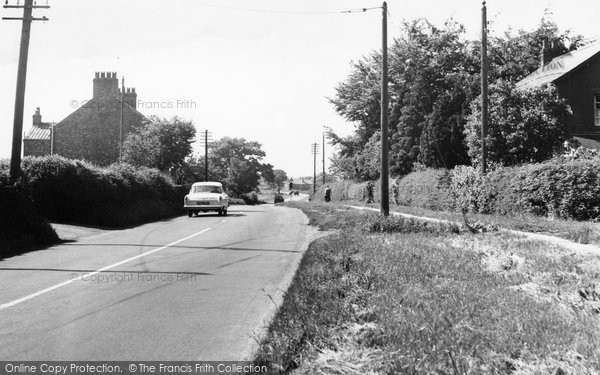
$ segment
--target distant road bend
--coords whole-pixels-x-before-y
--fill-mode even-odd
[[[232,206],[227,217],[209,214],[191,218],[181,217],[125,230],[89,232],[76,241],[0,261],[0,360],[235,360],[250,359],[256,347],[256,342],[288,285],[304,251],[317,234],[300,210],[264,205],[260,206]]]

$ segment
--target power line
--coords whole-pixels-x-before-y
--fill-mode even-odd
[[[360,13],[375,9],[379,9],[382,7],[360,8],[352,9],[340,11],[292,11],[276,10],[266,9],[250,8],[211,4],[199,2],[193,2],[197,5],[214,8],[225,9],[239,11],[253,12],[258,13],[280,14],[295,15],[324,15],[341,14],[356,13]]]

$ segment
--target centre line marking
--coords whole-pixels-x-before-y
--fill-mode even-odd
[[[80,280],[85,276],[90,277],[102,272],[109,270],[132,261],[160,251],[192,238],[193,238],[210,230],[212,228],[207,228],[194,234],[163,246],[138,255],[99,269],[91,273],[85,273],[78,277],[52,286],[37,292],[13,301],[0,305],[0,310],[2,310],[13,306],[54,290],[70,284]]]

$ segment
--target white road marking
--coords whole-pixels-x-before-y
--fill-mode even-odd
[[[100,269],[91,273],[86,273],[79,276],[77,278],[68,280],[37,292],[13,301],[0,305],[0,310],[2,310],[13,306],[54,290],[78,281],[85,276],[89,277],[114,268],[132,261],[146,256],[160,251],[209,231],[212,228],[206,228],[206,229],[166,245],[118,262]]]

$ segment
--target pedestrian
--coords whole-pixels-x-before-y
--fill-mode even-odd
[[[325,191],[325,200],[326,202],[330,202],[331,200],[331,190],[329,186],[327,184]]]

